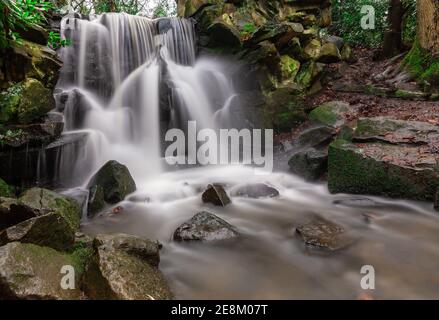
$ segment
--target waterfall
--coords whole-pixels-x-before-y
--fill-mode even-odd
[[[135,179],[146,179],[163,172],[163,131],[172,127],[182,127],[190,120],[196,120],[200,128],[215,128],[215,113],[235,94],[225,75],[220,62],[207,59],[196,59],[196,39],[193,22],[186,19],[172,18],[150,19],[143,17],[111,13],[86,17],[71,13],[61,20],[61,37],[71,39],[72,44],[61,49],[60,55],[64,62],[57,88],[66,99],[58,99],[58,111],[63,113],[66,133],[88,133],[86,152],[79,155],[63,154],[59,164],[60,170],[77,178],[76,184],[84,184],[97,169],[111,158],[127,165]],[[71,162],[79,162],[72,167]],[[92,148],[99,151],[92,152]]]

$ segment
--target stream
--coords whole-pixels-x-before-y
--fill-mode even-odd
[[[65,161],[58,166],[65,181],[65,193],[70,195],[87,194],[86,187],[91,176],[108,160],[117,160],[128,167],[137,185],[137,191],[118,204],[124,211],[115,215],[111,209],[92,219],[88,218],[85,210],[81,228],[84,233],[92,235],[100,233],[128,233],[159,241],[163,244],[160,267],[177,299],[359,299],[367,297],[375,299],[439,298],[439,217],[428,203],[393,200],[369,196],[331,195],[324,183],[309,183],[285,171],[279,170],[266,175],[256,175],[252,167],[236,165],[174,168],[167,165],[163,157],[163,135],[170,128],[185,128],[186,121],[193,120],[202,128],[218,129],[230,122],[229,103],[238,92],[235,84],[228,80],[234,65],[219,57],[197,56],[195,31],[191,21],[173,18],[153,20],[121,14],[106,14],[87,18],[69,15],[62,20],[62,35],[73,39],[73,44],[60,51],[64,64],[58,84],[57,109],[66,123],[65,135],[81,132],[88,133],[87,146],[83,153],[63,155],[76,161]],[[171,240],[176,228],[195,214],[204,210],[213,213],[236,227],[242,236],[236,239],[219,242],[178,243]],[[343,226],[350,241],[348,247],[335,251],[326,251],[306,246],[294,229],[316,215]],[[209,183],[221,183],[233,201],[224,208],[202,203],[201,195]],[[263,183],[280,191],[278,197],[254,199],[236,196],[237,187],[254,183]],[[363,276],[360,271],[365,264],[375,268],[376,290],[362,290],[360,283]]]

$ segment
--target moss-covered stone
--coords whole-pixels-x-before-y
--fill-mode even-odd
[[[0,122],[7,123],[18,122],[22,124],[27,124],[39,119],[55,107],[55,102],[51,90],[46,88],[36,79],[29,78],[24,81],[17,84],[9,88],[0,94]]]
[[[300,70],[296,77],[296,82],[306,88],[310,87],[313,83],[316,78],[320,75],[323,70],[323,64],[314,62],[315,61],[310,61],[303,65]]]
[[[50,247],[56,250],[62,251],[66,251],[74,244],[75,232],[70,226],[64,217],[56,213],[50,213],[44,215],[32,218],[10,227],[0,233],[0,246],[8,243],[17,241],[23,243],[30,243],[42,246]]]
[[[279,64],[281,79],[285,80],[290,79],[294,79],[296,76],[300,68],[300,62],[294,59],[287,55],[284,55],[280,57],[280,66]]]
[[[418,159],[419,147],[406,147],[377,143],[371,143],[360,145],[339,139],[333,142],[329,148],[328,171],[328,189],[333,193],[373,194],[399,198],[422,200],[432,200],[439,184],[439,171],[437,165],[433,164],[428,166],[424,163],[416,164],[394,161],[411,154],[414,159]]]
[[[83,268],[74,257],[68,254],[62,254],[53,249],[46,247],[42,247],[32,244],[25,244],[14,242],[0,247],[0,289],[0,299],[42,299],[79,300],[82,296],[79,287],[81,275],[79,271]],[[61,287],[61,281],[65,274],[61,273],[63,266],[73,266],[75,273],[75,288],[66,290]]]
[[[135,191],[136,187],[135,183],[127,167],[113,160],[106,163],[93,177],[90,182],[88,188],[91,190],[96,187],[102,188],[104,199],[107,203],[113,204],[122,201],[125,197],[127,195]]]
[[[172,299],[173,295],[169,289],[163,276],[157,267],[155,263],[151,264],[149,259],[147,259],[142,254],[152,253],[151,248],[157,254],[156,250],[157,246],[150,242],[150,241],[127,235],[112,235],[103,237],[98,236],[99,240],[94,242],[94,248],[95,252],[88,266],[83,279],[83,285],[84,291],[89,299],[159,300],[160,299]],[[135,240],[128,241],[129,237]],[[117,240],[122,236],[123,240]]]
[[[344,123],[346,119],[346,115],[351,111],[348,103],[340,101],[332,101],[323,104],[317,107],[310,112],[309,117],[310,120],[327,125],[327,126],[338,127]]]
[[[23,193],[18,199],[19,203],[44,213],[48,213],[53,212],[63,217],[67,222],[73,231],[76,231],[79,227],[81,215],[81,210],[75,200],[65,196],[46,189],[38,188],[31,188]]]
[[[312,39],[304,48],[303,50],[304,56],[307,59],[317,60],[319,58],[321,49],[322,47],[320,41],[317,39]]]
[[[320,52],[318,59],[318,61],[325,63],[330,63],[339,62],[342,58],[338,48],[337,47],[334,43],[326,43],[321,47]]]

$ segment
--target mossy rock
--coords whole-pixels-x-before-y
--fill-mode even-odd
[[[33,244],[24,244],[16,242],[12,242],[4,246],[0,247],[0,289],[0,299],[36,299],[77,300],[81,299],[82,295],[79,289],[81,276],[80,272],[84,267],[77,262],[80,261],[71,255],[60,253],[51,248],[38,246]],[[75,272],[75,282],[74,289],[70,289],[66,290],[61,287],[61,281],[65,274],[61,273],[63,266],[72,266]]]
[[[0,122],[5,123],[12,123],[17,122],[21,124],[27,124],[40,119],[48,112],[55,107],[55,101],[51,91],[43,86],[41,82],[35,79],[29,78],[9,88],[0,94]]]
[[[110,204],[114,204],[121,201],[129,194],[136,190],[136,185],[127,167],[114,160],[111,160],[106,163],[92,178],[88,186],[91,198],[90,198],[88,211],[89,215],[93,215],[103,208],[105,202]]]
[[[318,59],[319,62],[328,63],[332,63],[339,62],[342,58],[338,48],[337,47],[334,43],[326,43],[321,47],[320,52]]]
[[[429,96],[429,94],[425,92],[419,91],[411,91],[400,89],[398,89],[394,94],[395,97],[398,98],[408,100],[426,100]]]
[[[301,95],[303,92],[303,88],[295,84],[291,84],[277,89],[267,95],[267,110],[264,112],[268,122],[266,126],[281,132],[284,131],[288,131],[306,121],[308,119],[304,109],[303,99]]]
[[[280,71],[280,76],[282,80],[293,79],[295,78],[300,68],[300,62],[294,59],[287,55],[282,55],[280,58],[280,63],[279,67]]]
[[[73,230],[65,218],[57,213],[50,213],[44,215],[32,218],[10,227],[0,232],[0,246],[12,242],[30,243],[38,245],[52,248],[59,251],[67,251],[72,247],[75,237],[75,230]]]
[[[0,197],[2,197],[9,198],[14,196],[14,193],[12,189],[4,180],[0,178]]]
[[[296,82],[306,88],[310,87],[316,78],[321,74],[323,70],[324,64],[320,63],[317,63],[313,61],[310,61],[303,65],[300,70],[296,77]]]
[[[312,110],[309,115],[309,119],[316,122],[329,126],[335,127],[339,127],[345,123],[346,119],[346,115],[351,111],[348,103],[341,101],[330,101],[319,106]]]
[[[34,187],[26,191],[19,197],[18,202],[43,213],[48,213],[53,212],[63,217],[67,222],[72,230],[75,231],[79,228],[81,213],[80,207],[76,201],[68,197],[43,188],[38,188]]]
[[[344,140],[339,139],[332,142],[329,148],[328,167],[328,188],[331,193],[346,193],[379,195],[397,198],[432,201],[439,183],[439,170],[437,165],[409,165],[402,160],[411,154],[414,160],[418,158],[419,148],[377,143],[367,143],[360,146]],[[399,161],[390,161],[395,158]]]
[[[309,181],[316,181],[326,172],[327,166],[328,152],[327,148],[318,149],[313,148],[301,151],[294,154],[290,159],[288,163],[291,171],[297,175]]]
[[[316,60],[319,58],[321,49],[322,47],[320,41],[317,39],[312,39],[312,40],[308,42],[308,44],[304,47],[303,52],[305,60],[306,59]]]
[[[157,267],[157,259],[150,260],[152,257],[158,255],[157,245],[148,240],[128,235],[116,234],[117,235],[97,236],[94,242],[94,254],[87,267],[83,280],[83,285],[84,291],[89,299],[134,300],[153,300],[172,299],[173,296],[163,276]]]

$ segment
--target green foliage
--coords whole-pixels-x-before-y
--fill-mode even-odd
[[[55,50],[72,44],[70,39],[61,39],[60,33],[52,32],[53,31],[49,32],[48,45],[50,47]]]
[[[384,33],[388,27],[388,20],[387,16],[389,8],[389,0],[332,0],[333,23],[330,28],[330,32],[342,37],[352,45],[357,46],[373,48],[377,48],[382,44]],[[416,0],[402,0],[405,12],[403,19],[403,41],[407,43],[412,43],[416,34]],[[362,16],[361,9],[363,5],[370,5],[374,7],[375,11],[375,30],[363,30],[360,24]]]
[[[353,45],[358,46],[372,47],[373,48],[377,47],[382,43],[384,31],[387,27],[387,12],[389,5],[389,0],[333,0],[333,24],[330,31],[342,37]],[[361,26],[361,20],[363,16],[360,9],[365,5],[372,5],[375,9],[375,30],[364,30]]]
[[[0,48],[4,48],[9,46],[9,40],[21,42],[21,37],[14,31],[18,29],[23,29],[25,30],[30,27],[34,27],[42,24],[45,20],[44,13],[53,8],[53,4],[51,2],[42,0],[2,0],[0,3]]]

